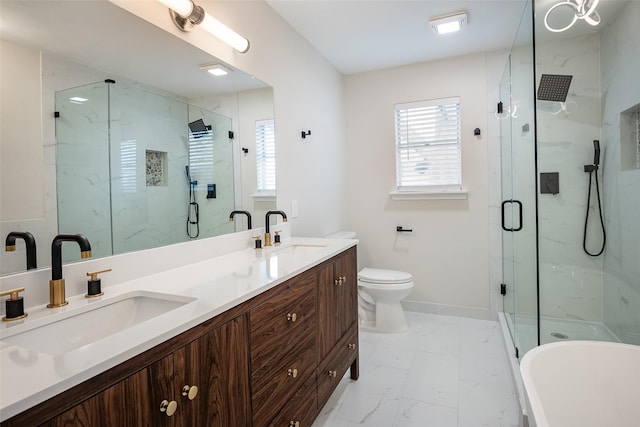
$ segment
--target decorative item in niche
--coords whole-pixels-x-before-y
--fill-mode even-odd
[[[146,150],[146,187],[161,186],[165,186],[166,184],[165,169],[167,153],[159,151]]]

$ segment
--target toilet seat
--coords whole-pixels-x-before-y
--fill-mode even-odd
[[[398,289],[392,285],[412,283],[413,279],[412,275],[406,272],[393,270],[372,268],[363,268],[358,275],[358,280],[368,285],[381,285],[380,288],[388,287],[390,289]],[[389,286],[383,286],[385,285],[391,285]]]

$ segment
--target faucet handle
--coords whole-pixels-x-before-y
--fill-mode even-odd
[[[88,291],[85,297],[88,298],[93,298],[98,297],[103,295],[103,292],[101,290],[101,280],[102,279],[98,278],[98,274],[112,271],[110,268],[94,272],[87,272],[86,275],[91,278],[87,282],[87,287]]]
[[[97,275],[103,273],[112,271],[112,269],[108,268],[110,269],[106,269],[94,272],[87,272],[86,275],[92,279],[89,279],[93,281],[98,279]]]
[[[262,247],[262,243],[261,236],[252,236],[252,237],[255,241],[255,249],[261,249]]]
[[[4,321],[12,321],[21,319],[27,316],[28,314],[24,312],[24,302],[23,297],[18,294],[26,289],[23,287],[0,292],[0,296],[5,296],[9,295],[11,297],[5,302],[6,306],[6,315],[1,319]]]
[[[281,237],[280,235],[281,231],[279,230],[275,231],[274,232],[274,244],[276,244],[276,245],[281,243]]]

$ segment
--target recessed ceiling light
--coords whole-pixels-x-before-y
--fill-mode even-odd
[[[466,11],[462,11],[429,19],[429,23],[433,32],[437,35],[441,35],[459,31],[466,27],[468,19]]]
[[[220,64],[204,64],[206,65],[201,65],[201,69],[206,71],[215,76],[222,76],[226,75],[233,70]]]

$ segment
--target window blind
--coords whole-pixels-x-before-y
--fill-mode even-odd
[[[460,101],[458,97],[397,104],[395,106],[396,158],[396,175],[398,191],[427,191],[439,188],[461,189],[461,124]]]
[[[257,190],[259,193],[272,192],[276,191],[276,158],[275,135],[275,127],[273,118],[266,120],[260,120],[256,121],[256,156],[257,178]]]
[[[213,131],[209,130],[202,131],[190,132],[189,143],[189,172],[191,179],[197,181],[200,188],[206,189],[207,183],[215,182],[214,177],[214,161],[213,148],[214,138]]]

